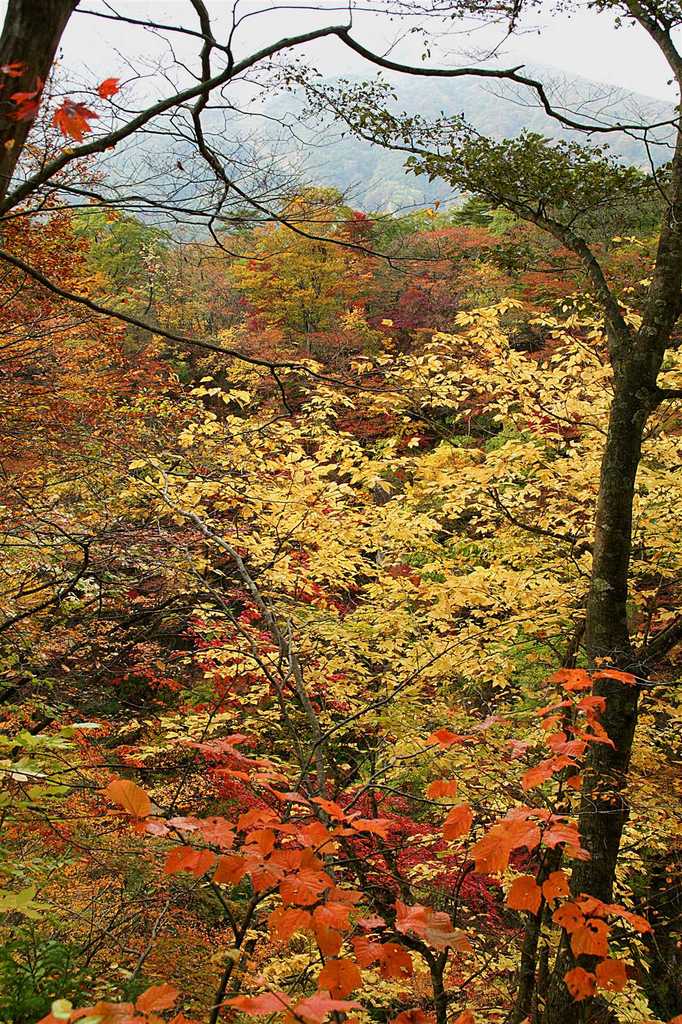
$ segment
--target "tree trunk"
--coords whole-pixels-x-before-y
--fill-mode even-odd
[[[643,668],[636,664],[630,640],[627,608],[634,493],[645,424],[658,402],[657,380],[674,325],[680,314],[680,290],[682,282],[682,132],[678,128],[653,276],[639,331],[622,333],[608,316],[610,357],[614,373],[614,392],[602,464],[595,526],[592,573],[586,620],[586,647],[591,666],[606,664],[642,675]],[[580,834],[591,859],[576,864],[571,879],[572,894],[586,893],[606,902],[611,901],[621,837],[629,813],[625,789],[638,713],[639,687],[605,679],[595,683],[594,692],[607,700],[602,722],[614,746],[591,743],[585,768],[580,814]],[[595,1000],[573,1003],[562,978],[575,963],[564,936],[550,981],[543,1024],[572,1024],[602,1016]]]
[[[640,672],[631,647],[627,611],[628,583],[635,484],[646,420],[654,405],[655,383],[661,360],[657,355],[658,347],[646,351],[637,337],[619,347],[625,355],[614,367],[614,392],[603,459],[595,525],[592,576],[586,616],[586,646],[591,666],[608,665],[627,671]],[[601,720],[614,747],[601,743],[591,744],[585,770],[580,812],[580,831],[583,843],[591,859],[575,863],[570,887],[574,896],[585,893],[610,903],[622,833],[629,813],[625,789],[637,718],[639,687],[605,679],[596,682],[593,691],[606,699],[606,708]],[[591,1019],[591,1000],[576,1004],[571,998],[562,978],[575,963],[566,943],[561,945],[547,995],[545,1024],[566,1024]]]
[[[628,586],[635,479],[640,459],[643,431],[651,406],[650,397],[642,390],[637,368],[633,367],[624,380],[616,382],[603,461],[595,527],[592,577],[586,617],[586,646],[591,665],[606,664],[637,673],[630,641],[627,613]],[[622,793],[629,764],[637,716],[639,687],[603,679],[595,683],[594,692],[607,700],[602,722],[615,747],[592,743],[584,781],[580,815],[580,828],[583,844],[591,855],[590,860],[578,863],[573,872],[575,892],[585,891],[606,902],[610,901],[621,834],[627,817],[626,801]]]
[[[12,117],[18,106],[10,100],[13,93],[34,92],[48,78],[65,26],[80,0],[9,0],[0,42],[0,65],[4,66],[18,63],[26,67],[18,77],[0,73],[0,202],[5,198],[18,161],[26,141],[34,117],[18,121]]]

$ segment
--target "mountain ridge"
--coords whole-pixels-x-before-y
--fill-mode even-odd
[[[479,79],[418,79],[403,75],[384,75],[384,79],[394,87],[399,99],[394,108],[431,117],[444,113],[461,114],[483,133],[499,138],[516,136],[524,128],[553,138],[586,141],[585,133],[564,130],[558,123],[547,116],[529,91],[498,83],[492,86]],[[446,201],[451,192],[444,183],[429,183],[410,174],[404,168],[404,156],[340,133],[338,128],[327,125],[328,137],[323,147],[333,150],[328,161],[320,158],[319,129],[312,128],[305,155],[300,164],[316,184],[336,186],[355,195],[364,209],[394,209],[400,205],[427,205],[436,200]],[[526,65],[523,72],[546,83],[551,100],[581,119],[598,119],[609,124],[626,119],[631,122],[656,123],[674,118],[674,107],[659,100],[626,90],[570,75],[553,68]],[[624,161],[644,168],[650,166],[645,146],[630,135],[616,133],[609,135],[607,144],[614,155]],[[302,131],[298,114],[303,101],[295,93],[269,100],[264,107],[267,117],[294,120],[299,137]],[[668,158],[663,131],[659,133],[653,152],[654,163],[661,164]],[[358,76],[348,76],[348,81],[357,83],[363,80]],[[322,80],[330,85],[341,80],[336,77]],[[602,136],[596,133],[590,139],[601,142]]]
[[[440,204],[457,203],[461,200],[446,183],[415,176],[405,169],[405,155],[354,137],[326,117],[306,118],[303,92],[283,92],[260,99],[243,91],[232,98],[233,106],[206,112],[205,136],[220,151],[227,149],[238,175],[236,181],[246,195],[256,196],[264,207],[273,208],[279,196],[308,185],[328,186],[340,189],[349,204],[368,212],[396,212]],[[515,136],[524,129],[557,138],[608,143],[612,153],[625,162],[648,169],[651,165],[644,145],[633,136],[623,133],[587,135],[566,130],[547,116],[530,92],[497,80],[424,78],[385,73],[382,77],[397,93],[396,110],[435,118],[441,113],[462,115],[484,133],[499,138]],[[154,201],[169,195],[181,198],[200,218],[216,185],[201,158],[194,152],[188,136],[152,132],[102,158],[100,165],[107,175],[110,190],[123,196],[135,181],[148,181],[151,203],[131,209],[146,220],[164,218],[153,210]],[[675,112],[673,106],[647,96],[574,76],[553,68],[527,64],[523,72],[544,81],[551,100],[580,119],[599,117],[606,123],[620,121],[655,123],[673,119]],[[659,131],[650,157],[655,165],[670,159],[664,131]],[[342,80],[331,76],[320,80],[330,86]],[[224,212],[239,206],[236,199],[223,206]],[[362,77],[349,75],[345,81],[361,83]]]

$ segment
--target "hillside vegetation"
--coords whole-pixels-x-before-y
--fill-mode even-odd
[[[336,10],[285,7],[291,34],[272,39],[269,13],[231,8],[231,29],[213,4],[190,0],[178,15],[62,0],[10,0],[0,54],[0,1024],[385,1024],[682,1024],[682,703],[682,410],[682,131],[675,111],[623,112],[607,127],[595,111],[514,68],[438,66],[428,50],[419,68],[372,50]],[[250,140],[225,130],[249,87],[285,113],[294,94],[317,120],[317,130],[294,118],[310,162],[308,180],[267,150],[254,113]],[[524,6],[371,0],[397,31],[443,40],[467,11],[516,32]],[[73,15],[141,37],[150,54],[79,78],[58,56]],[[672,35],[682,11],[626,0],[620,13],[656,40],[682,90],[682,61]],[[298,57],[323,39],[363,59],[374,77],[330,80]],[[331,184],[317,161],[338,132],[334,182],[357,176],[370,189],[361,203]],[[526,100],[506,121],[490,96],[511,89]],[[528,111],[531,100],[558,126],[550,135]],[[384,72],[406,76],[404,110]],[[401,192],[407,177],[431,202]],[[651,159],[643,164],[629,150],[646,143]]]

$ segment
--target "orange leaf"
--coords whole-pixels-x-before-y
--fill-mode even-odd
[[[342,944],[342,937],[340,933],[337,929],[332,928],[317,916],[313,916],[313,930],[320,950],[324,956],[335,957],[339,954]]]
[[[468,1010],[464,1010],[451,1024],[475,1024],[475,1018],[472,1012]]]
[[[268,920],[271,935],[286,942],[295,932],[307,930],[311,924],[311,916],[310,912],[297,908],[289,908],[279,907],[269,915]]]
[[[402,980],[412,976],[413,972],[413,967],[412,960],[408,952],[403,947],[396,943],[389,942],[382,945],[380,973],[383,978],[394,978]]]
[[[316,922],[320,922],[329,927],[343,931],[348,929],[350,925],[350,906],[332,901],[326,903],[322,904],[315,908],[313,915]]]
[[[606,919],[611,913],[616,912],[613,904],[607,904],[593,896],[583,893],[582,892],[576,901],[580,909],[586,917],[596,917]]]
[[[153,986],[148,989],[137,998],[135,1005],[138,1010],[145,1012],[170,1009],[175,1003],[179,995],[179,990],[172,986],[164,983],[156,986]]]
[[[316,903],[327,888],[331,887],[332,881],[325,872],[313,869],[302,869],[301,871],[284,879],[281,883],[279,889],[283,901],[289,904],[308,906]]]
[[[560,870],[550,873],[542,886],[543,894],[546,900],[550,901],[555,899],[567,897],[569,894],[568,878],[564,872]]]
[[[200,850],[187,846],[179,846],[168,852],[164,866],[164,873],[171,874],[186,870],[198,878],[212,868],[216,860],[216,854],[209,850]]]
[[[602,713],[606,710],[606,700],[603,696],[590,695],[582,698],[577,704],[577,708],[583,711],[587,714]]]
[[[120,806],[130,814],[136,817],[145,817],[152,813],[152,804],[146,792],[130,780],[120,779],[115,779],[102,791],[110,800]]]
[[[39,108],[42,95],[43,82],[41,78],[37,76],[36,81],[35,89],[31,91],[16,92],[11,95],[10,99],[17,109],[8,115],[12,120],[20,121],[33,119]]]
[[[333,851],[337,845],[330,833],[323,823],[319,821],[314,821],[310,823],[302,826],[297,830],[300,841],[306,845],[318,848],[324,848],[325,853]]]
[[[467,741],[472,737],[456,734],[446,728],[442,728],[433,732],[428,738],[427,743],[436,743],[442,747],[446,748],[455,744]]]
[[[455,807],[449,812],[445,820],[443,828],[443,836],[446,841],[450,841],[461,837],[465,835],[470,831],[473,820],[473,814],[469,804],[463,804]]]
[[[507,743],[511,750],[511,756],[512,760],[516,760],[524,755],[531,745],[531,743],[527,741],[515,740],[509,740]]]
[[[261,1015],[279,1012],[290,1007],[290,1001],[284,993],[264,993],[257,996],[240,996],[226,999],[222,1005],[232,1006],[248,1015]]]
[[[594,995],[596,991],[596,976],[580,967],[576,967],[564,975],[564,980],[571,995],[577,1002]]]
[[[442,780],[436,780],[429,784],[426,789],[426,796],[431,799],[433,798],[455,796],[457,791],[457,780]]]
[[[547,744],[554,753],[558,755],[566,755],[572,758],[577,758],[583,755],[587,747],[585,740],[579,739],[567,739],[564,733],[560,732],[547,738]]]
[[[230,855],[219,857],[216,871],[213,877],[214,882],[222,884],[229,884],[236,885],[244,877],[247,872],[246,861],[244,857],[237,855]]]
[[[144,1019],[136,1013],[132,1003],[115,1003],[100,1001],[93,1006],[85,1007],[73,1012],[70,1017],[71,1021],[79,1020],[84,1017],[96,1018],[100,1024],[144,1024]]]
[[[312,802],[316,803],[319,806],[331,817],[340,821],[346,820],[346,814],[342,807],[336,802],[322,798],[313,798]]]
[[[453,929],[451,919],[447,913],[436,911],[418,904],[408,907],[400,901],[396,901],[396,930],[405,933],[411,931],[423,938],[437,949],[444,949],[449,946],[460,951],[469,951],[471,947],[464,933],[458,929]]]
[[[345,1012],[352,1009],[360,1009],[360,1004],[353,1001],[346,1001],[332,998],[326,992],[319,992],[302,1000],[294,1007],[295,1017],[301,1017],[316,1024],[321,1024],[328,1015],[333,1012]]]
[[[508,844],[501,842],[493,829],[474,844],[472,854],[475,864],[475,870],[479,873],[496,873],[505,871],[508,866],[511,848]]]
[[[591,717],[588,724],[590,731],[586,731],[576,730],[576,734],[590,743],[601,743],[615,749],[615,744],[599,721]]]
[[[251,882],[255,892],[263,892],[267,889],[277,884],[281,876],[281,872],[275,867],[270,867],[270,862],[264,862],[258,863],[256,858],[252,857],[247,859],[247,872],[250,876]]]
[[[247,834],[244,841],[246,847],[256,847],[263,856],[267,855],[273,851],[275,844],[275,832],[271,829],[257,829]]]
[[[583,915],[575,903],[570,902],[563,905],[553,912],[552,921],[561,927],[570,934],[583,925],[585,920]]]
[[[230,849],[234,841],[234,832],[231,828],[230,824],[225,818],[219,817],[213,817],[198,821],[198,830],[205,842],[218,846],[222,849]]]
[[[628,982],[625,962],[621,960],[609,959],[605,959],[597,964],[595,973],[599,987],[611,991],[622,991]]]
[[[82,141],[84,135],[92,130],[89,120],[98,119],[98,115],[83,104],[66,99],[62,103],[54,113],[52,121],[53,125],[58,128],[62,134],[77,141]]]
[[[318,988],[329,991],[332,996],[345,996],[362,986],[362,977],[357,965],[348,959],[329,959],[318,976]]]
[[[370,915],[370,916],[357,919],[356,924],[364,930],[372,930],[386,927],[386,921],[381,917],[377,915]]]
[[[642,934],[651,932],[652,928],[647,919],[640,915],[629,912],[621,908],[612,908],[612,911],[617,913],[626,921],[627,921],[634,930]]]
[[[580,836],[576,826],[569,823],[559,821],[551,822],[549,828],[543,833],[542,840],[546,847],[553,849],[560,843],[564,843],[573,848],[577,851],[581,851],[580,842]]]
[[[608,957],[608,937],[610,929],[607,923],[600,919],[588,919],[585,923],[571,933],[571,949],[576,957],[582,954],[603,957]]]
[[[267,826],[278,820],[277,816],[274,812],[267,808],[256,808],[251,809],[240,816],[237,822],[237,830],[244,831],[255,826]]]
[[[120,89],[120,79],[116,77],[111,77],[102,81],[97,88],[98,95],[103,99],[107,99],[116,94]]]
[[[572,692],[591,688],[592,684],[589,673],[582,669],[560,669],[552,675],[550,681],[561,685],[564,690]]]
[[[375,819],[356,818],[350,822],[350,826],[354,831],[370,833],[379,835],[384,838],[387,838],[390,827],[390,822],[386,819],[379,818]]]
[[[613,669],[606,669],[594,673],[593,677],[595,680],[608,679],[619,681],[627,685],[635,685],[637,681],[637,678],[634,674]]]
[[[382,957],[382,945],[364,936],[359,936],[352,939],[352,943],[356,959],[359,965],[363,967],[370,966]]]
[[[541,762],[533,768],[527,771],[522,778],[521,784],[524,791],[536,787],[549,779],[559,770],[572,764],[571,758],[564,755],[550,758]]]
[[[418,1008],[413,1008],[402,1012],[392,1019],[391,1024],[434,1024],[435,1018],[435,1014],[424,1011]]]
[[[475,862],[476,873],[496,873],[506,870],[512,850],[523,847],[532,850],[539,844],[541,834],[537,825],[526,820],[512,819],[506,818],[491,828],[487,834],[472,847],[472,855]]]
[[[533,876],[522,876],[514,880],[507,896],[506,902],[510,909],[528,911],[536,915],[542,902],[542,892]]]

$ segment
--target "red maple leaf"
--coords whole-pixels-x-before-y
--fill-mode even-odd
[[[103,99],[107,99],[116,94],[120,89],[120,79],[116,77],[111,77],[102,81],[97,88],[98,95]]]
[[[469,805],[465,803],[452,808],[446,818],[443,827],[443,836],[446,841],[450,841],[461,837],[467,835],[471,828],[473,821],[473,814]]]
[[[12,120],[20,121],[25,120],[32,120],[35,116],[40,105],[43,83],[42,79],[38,77],[36,80],[36,85],[33,91],[18,92],[11,95],[10,99],[15,105],[17,109],[8,115]]]
[[[84,135],[93,129],[88,121],[99,118],[97,114],[81,103],[76,103],[67,99],[55,111],[52,122],[54,126],[59,128],[62,134],[77,141],[82,141]]]

